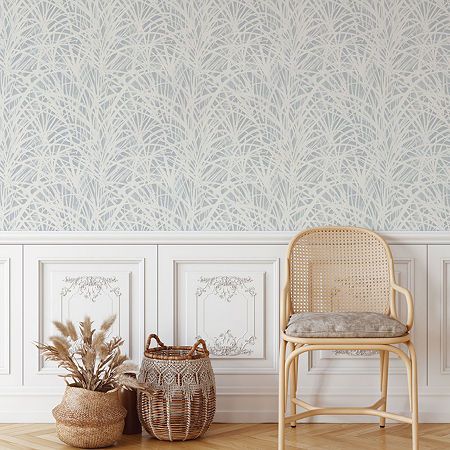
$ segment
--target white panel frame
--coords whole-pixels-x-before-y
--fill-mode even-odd
[[[128,270],[110,270],[100,269],[96,266],[104,265],[119,266],[125,264],[131,264],[137,266],[138,277],[142,278],[144,260],[126,261],[119,259],[93,258],[89,260],[69,260],[65,259],[55,260],[40,260],[39,263],[41,290],[49,284],[48,290],[53,292],[53,283],[61,277],[64,273],[71,272],[79,275],[88,271],[89,274],[95,273],[97,277],[99,272],[110,275],[115,274],[121,275],[122,280],[127,292],[131,295],[131,290],[133,282],[132,272]],[[130,345],[133,340],[136,346],[136,341],[130,333],[130,324],[135,323],[131,319],[131,308],[133,308],[135,302],[124,296],[123,301],[119,300],[116,308],[104,315],[105,318],[111,314],[116,314],[117,318],[111,329],[111,334],[120,336],[124,339],[124,343],[120,350],[124,353],[130,356]],[[68,319],[65,313],[68,309],[67,302],[63,302],[63,295],[55,295],[55,292],[46,306],[43,302],[45,295],[41,295],[40,307],[40,327],[38,340],[41,342],[47,342],[48,338],[51,334],[45,331],[54,330],[53,325],[49,322],[45,323],[45,319],[46,313],[53,312],[52,317],[64,321]],[[46,361],[41,357],[39,360],[39,373],[52,374],[58,375],[64,372],[62,369],[58,369],[56,363],[52,361]],[[83,263],[83,270],[60,270],[72,264],[78,265]],[[85,317],[80,317],[79,320],[72,319],[76,324]],[[52,266],[58,266],[56,270],[51,271]],[[94,327],[98,326],[98,322],[94,322]],[[138,304],[139,309],[142,310],[141,304]],[[132,355],[137,363],[136,355]],[[60,282],[60,289],[64,285]],[[90,266],[96,269],[87,269]],[[51,267],[47,269],[47,265]]]
[[[0,357],[1,355],[0,364],[0,375],[10,375],[10,366],[11,346],[12,344],[10,336],[10,311],[11,307],[10,290],[10,258],[2,258],[0,261],[0,271],[2,282],[2,288],[0,292]]]
[[[24,278],[27,282],[24,287],[24,385],[29,386],[62,386],[62,380],[56,376],[61,371],[51,367],[42,367],[42,360],[38,351],[32,343],[41,339],[43,328],[42,320],[43,296],[43,268],[46,263],[67,264],[100,264],[104,262],[108,264],[126,265],[136,274],[136,280],[131,277],[130,291],[131,289],[129,328],[131,353],[130,357],[137,363],[140,361],[144,347],[144,336],[157,327],[157,246],[130,246],[120,245],[116,246],[96,245],[50,245],[44,246],[34,245],[25,247],[24,256]]]
[[[450,390],[450,360],[448,360],[450,333],[450,245],[434,245],[429,247],[429,281],[428,286],[429,314],[428,321],[429,325],[428,342],[428,373],[430,386],[435,387],[440,387],[444,386]]]
[[[180,267],[186,264],[193,265],[219,265],[217,272],[224,272],[222,265],[230,265],[229,271],[233,273],[237,271],[232,265],[248,265],[248,271],[265,270],[265,298],[266,310],[265,317],[265,358],[261,360],[250,358],[240,358],[216,359],[212,361],[213,367],[216,374],[276,374],[278,364],[279,328],[279,307],[280,283],[284,282],[285,277],[283,261],[286,253],[286,248],[282,246],[271,245],[267,246],[249,245],[237,246],[232,245],[166,246],[159,246],[158,276],[159,282],[160,305],[158,318],[159,326],[159,335],[163,341],[186,345],[186,333],[180,333],[181,327],[179,321],[179,302],[183,300],[179,298],[179,282]]]
[[[0,386],[16,386],[21,385],[22,381],[22,284],[22,247],[19,245],[0,245],[0,269],[4,283],[1,287],[0,298],[0,344],[3,363],[0,362]]]

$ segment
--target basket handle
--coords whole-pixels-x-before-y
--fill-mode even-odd
[[[206,343],[204,340],[205,339],[198,339],[198,341],[193,345],[191,349],[187,355],[187,358],[192,358],[199,345],[202,345],[203,349],[203,351],[207,357],[209,355],[209,351],[207,350]]]
[[[150,349],[150,345],[153,338],[155,339],[159,347],[165,347],[165,345],[160,339],[157,334],[150,334],[147,339],[146,343],[145,350],[146,351]]]

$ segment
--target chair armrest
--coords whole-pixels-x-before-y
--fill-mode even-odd
[[[414,320],[414,307],[412,295],[408,289],[398,285],[392,282],[391,286],[394,290],[404,295],[406,299],[407,303],[408,310],[406,328],[407,326],[408,331],[412,328]]]

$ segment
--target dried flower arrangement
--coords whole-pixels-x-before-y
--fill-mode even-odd
[[[149,386],[139,382],[133,377],[126,374],[137,370],[137,366],[129,361],[127,356],[121,353],[120,348],[124,341],[121,337],[113,337],[108,340],[108,333],[116,318],[115,314],[102,323],[100,329],[96,330],[92,328],[93,322],[88,316],[79,325],[79,334],[71,320],[64,323],[56,321],[52,322],[61,334],[49,337],[51,344],[35,343],[46,360],[56,361],[59,367],[66,369],[68,373],[60,376],[64,377],[67,385],[93,391],[107,392],[120,386],[131,389],[141,389],[151,394]]]

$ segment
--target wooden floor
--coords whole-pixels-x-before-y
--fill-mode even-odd
[[[402,450],[411,448],[410,425],[387,425],[385,429],[381,429],[375,424],[299,424],[294,430],[287,426],[287,449],[330,450],[371,450]],[[214,424],[203,438],[195,441],[171,443],[154,440],[145,435],[126,436],[113,448],[128,449],[189,449],[193,450],[212,449],[276,449],[277,436],[275,424]],[[0,449],[32,450],[62,449],[68,450],[72,448],[61,443],[56,436],[54,424],[0,424]],[[450,449],[450,424],[420,424],[420,450],[437,450]]]

